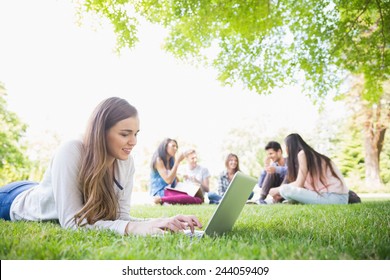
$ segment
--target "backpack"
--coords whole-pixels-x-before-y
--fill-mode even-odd
[[[359,203],[361,203],[361,199],[354,191],[350,190],[349,189],[348,197],[349,195],[348,200],[348,204]]]

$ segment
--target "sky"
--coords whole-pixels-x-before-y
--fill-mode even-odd
[[[158,143],[166,137],[179,139],[187,146],[196,145],[202,165],[209,168],[212,174],[219,173],[224,168],[221,147],[228,138],[228,131],[244,125],[248,120],[269,125],[264,133],[271,136],[278,128],[289,127],[290,131],[304,134],[314,129],[319,117],[317,108],[295,87],[276,89],[272,95],[264,96],[246,90],[239,86],[223,88],[216,79],[217,73],[213,70],[186,64],[177,60],[161,49],[165,31],[160,27],[145,23],[140,26],[138,34],[140,41],[133,50],[125,50],[119,55],[115,53],[115,36],[111,27],[106,22],[85,17],[80,26],[77,22],[76,11],[70,0],[7,1],[1,0],[0,7],[0,80],[7,88],[9,109],[17,113],[23,122],[28,124],[27,138],[45,140],[48,131],[58,134],[62,140],[78,137],[83,131],[90,113],[100,101],[111,96],[118,96],[126,99],[138,109],[141,123],[141,129],[134,155],[138,163],[146,161],[144,150],[153,151]]]

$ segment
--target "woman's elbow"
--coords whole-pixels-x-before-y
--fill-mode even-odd
[[[72,219],[70,219],[62,221],[60,219],[60,224],[62,228],[67,229],[77,230],[79,227],[79,226],[76,222],[74,218]]]
[[[176,178],[163,178],[163,180],[164,180],[166,184],[170,185],[174,183],[175,179]]]

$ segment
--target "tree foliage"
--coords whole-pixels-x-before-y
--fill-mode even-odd
[[[0,185],[16,180],[20,180],[28,178],[28,170],[30,162],[26,156],[26,150],[22,143],[22,139],[26,130],[27,126],[23,124],[15,113],[8,110],[6,99],[6,91],[4,85],[0,83]]]
[[[361,144],[363,136],[362,131],[357,128],[354,122],[358,116],[355,116],[347,120],[345,124],[341,123],[340,125],[341,129],[331,140],[332,148],[330,152],[331,156],[335,161],[339,167],[343,175],[348,179],[350,187],[362,190],[362,183],[365,179],[365,163],[364,148]],[[385,185],[390,183],[390,142],[388,139],[384,141],[383,150],[380,159],[380,176],[382,181]],[[387,138],[389,138],[388,134]]]
[[[364,131],[363,139],[365,154],[366,181],[368,185],[380,185],[379,168],[381,151],[384,144],[385,134],[390,122],[390,97],[384,86],[390,79],[390,0],[248,0],[100,0],[78,0],[86,11],[94,12],[106,18],[111,22],[118,37],[119,47],[133,47],[137,40],[136,27],[137,21],[140,17],[163,26],[169,31],[163,47],[181,60],[200,61],[217,69],[219,74],[218,79],[225,85],[242,84],[249,89],[261,94],[271,93],[274,88],[299,84],[314,101],[322,101],[325,96],[336,93],[342,98],[351,94],[351,84],[345,83],[349,77],[359,77],[360,83],[357,102],[362,106],[363,121],[356,125]],[[210,55],[210,49],[214,55]]]
[[[365,176],[366,185],[373,189],[377,189],[381,188],[381,174],[386,169],[388,169],[388,165],[382,165],[381,154],[384,150],[385,144],[385,136],[390,123],[390,80],[383,83],[383,92],[379,102],[370,102],[364,99],[364,75],[354,75],[349,77],[350,89],[344,97],[347,109],[351,112],[349,127],[343,130],[349,131],[356,131],[360,136],[364,152]]]
[[[95,12],[109,19],[118,35],[119,46],[133,47],[137,39],[136,35],[137,17],[142,16],[151,22],[160,24],[170,30],[164,48],[180,58],[201,60],[211,63],[219,72],[219,78],[225,85],[241,82],[250,89],[262,93],[270,93],[273,88],[303,82],[311,96],[322,97],[338,87],[346,73],[364,74],[365,80],[364,98],[377,103],[383,91],[382,82],[389,79],[390,11],[390,0],[326,0],[322,1],[308,0],[249,0],[245,1],[233,0],[136,0],[132,1],[128,0],[80,0],[86,10]],[[217,50],[217,55],[210,62],[204,52],[212,47]]]
[[[361,144],[362,142],[362,134],[360,130],[353,124],[352,118],[344,124],[342,122],[340,125],[342,128],[335,136],[332,140],[331,138],[332,147],[331,151],[332,159],[336,162],[342,173],[345,177],[354,177],[362,181],[364,180],[365,176],[365,170],[364,149]]]

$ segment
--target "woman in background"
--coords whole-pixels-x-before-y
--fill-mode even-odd
[[[187,194],[168,189],[167,187],[175,188],[177,181],[177,173],[180,162],[184,160],[186,156],[184,153],[181,153],[175,158],[178,148],[177,140],[167,138],[162,141],[152,157],[151,170],[151,188],[150,193],[154,198],[154,202],[157,204],[200,204],[204,201],[198,197],[193,197]]]
[[[348,189],[341,173],[337,167],[328,157],[317,152],[306,143],[299,134],[290,134],[285,138],[286,152],[288,153],[287,164],[288,168],[287,173],[287,180],[288,184],[284,184],[278,188],[271,189],[270,193],[273,197],[275,202],[284,199],[305,204],[348,204]]]
[[[222,171],[219,177],[218,182],[218,195],[216,194],[212,197],[209,196],[209,199],[213,201],[217,201],[219,202],[229,186],[233,178],[237,171],[240,171],[239,163],[239,159],[237,155],[232,153],[229,153],[226,158],[225,163],[225,167],[226,169]],[[254,193],[252,192],[249,197],[248,200],[249,200],[253,197]]]

